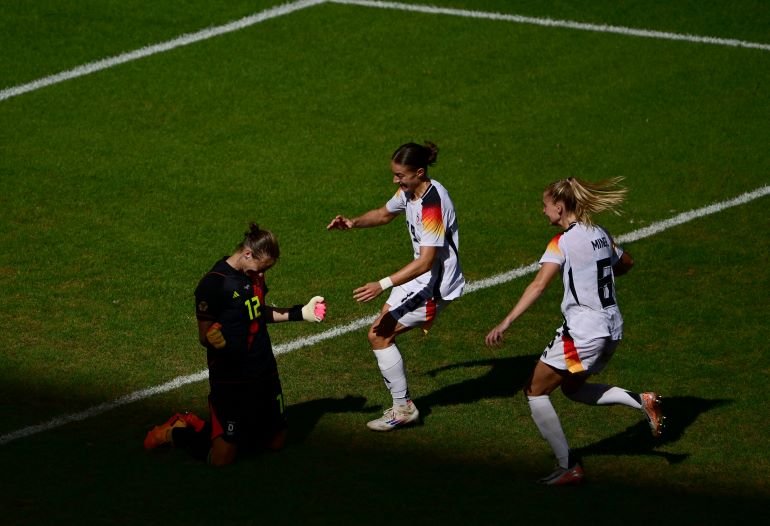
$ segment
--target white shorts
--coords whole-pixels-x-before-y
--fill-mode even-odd
[[[552,341],[548,344],[539,360],[558,370],[566,370],[572,373],[584,373],[595,374],[603,370],[616,350],[620,340],[614,340],[609,337],[590,340],[576,344],[563,326],[558,329]]]
[[[422,295],[411,290],[409,286],[411,282],[393,288],[386,302],[389,307],[390,314],[402,325],[408,327],[413,327],[422,326],[423,330],[427,332],[437,316],[451,301],[449,300],[435,300],[432,298],[427,298]]]

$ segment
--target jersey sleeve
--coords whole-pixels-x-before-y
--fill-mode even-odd
[[[405,210],[407,201],[403,191],[399,188],[395,194],[387,201],[385,206],[389,212],[396,214],[403,213]]]
[[[422,219],[422,235],[420,242],[420,246],[443,246],[446,241],[446,219],[444,216],[441,197],[435,188],[431,188],[422,200],[421,221]]]
[[[562,237],[563,233],[559,233],[551,239],[547,246],[545,251],[539,262],[541,265],[546,262],[558,264],[560,267],[563,266],[566,260],[565,256],[560,246],[560,241]]]
[[[204,276],[199,283],[195,291],[196,311],[196,319],[203,321],[213,321],[217,320],[223,309],[222,295],[224,277],[220,274],[214,273],[209,273]]]

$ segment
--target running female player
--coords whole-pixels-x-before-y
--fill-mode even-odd
[[[554,452],[558,463],[556,470],[538,482],[550,485],[572,484],[582,482],[584,472],[579,460],[571,457],[567,440],[549,396],[558,387],[573,401],[593,405],[621,404],[644,411],[654,437],[661,434],[663,420],[659,397],[651,392],[637,394],[615,386],[585,383],[588,377],[601,371],[614,353],[622,337],[623,321],[615,296],[615,277],[627,272],[634,265],[631,256],[616,245],[608,232],[592,222],[592,214],[607,210],[614,210],[624,200],[626,189],[617,187],[620,177],[595,185],[571,177],[551,183],[543,193],[543,212],[551,224],[562,229],[549,243],[540,261],[540,270],[508,315],[486,335],[486,344],[491,346],[500,344],[506,331],[541,295],[552,280],[561,273],[564,289],[561,306],[564,322],[544,351],[524,389],[535,424]]]
[[[405,214],[407,232],[412,243],[414,258],[397,271],[377,281],[370,282],[354,290],[354,300],[361,302],[371,301],[389,288],[393,288],[379,315],[369,329],[368,338],[387,388],[390,392],[393,405],[379,418],[368,422],[366,426],[375,431],[387,431],[419,421],[419,412],[410,396],[403,359],[396,344],[396,337],[416,327],[422,327],[426,332],[439,313],[453,300],[461,296],[465,282],[458,256],[459,241],[458,226],[454,206],[445,187],[428,176],[428,168],[437,161],[438,147],[429,142],[424,145],[408,143],[401,146],[392,154],[390,166],[397,192],[383,206],[351,219],[337,215],[326,228],[330,230],[374,227],[387,224],[400,214]]]

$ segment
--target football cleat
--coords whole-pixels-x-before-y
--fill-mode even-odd
[[[411,400],[404,406],[395,405],[384,412],[382,417],[368,422],[367,427],[374,431],[390,431],[396,428],[412,424],[419,420],[419,411]]]
[[[147,434],[144,440],[144,449],[153,449],[168,444],[172,444],[172,429],[177,428],[191,427],[197,432],[201,432],[206,422],[194,414],[189,412],[183,413],[176,413],[163,424],[153,427]]]
[[[557,486],[564,485],[576,485],[581,483],[584,478],[584,472],[582,467],[579,463],[575,463],[569,468],[557,467],[551,474],[538,480],[540,484]]]
[[[205,425],[205,421],[193,413],[191,412],[186,412],[181,414],[181,418],[184,420],[188,427],[192,427],[196,432],[200,432]]]
[[[660,437],[663,431],[665,419],[662,409],[662,398],[653,392],[645,392],[641,394],[641,408],[649,425],[653,437]]]

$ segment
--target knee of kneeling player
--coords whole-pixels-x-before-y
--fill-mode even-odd
[[[232,464],[235,459],[237,450],[236,446],[227,442],[220,437],[213,440],[208,458],[208,463],[213,466],[222,466]]]
[[[266,446],[267,449],[273,451],[278,451],[284,448],[286,441],[287,436],[287,432],[285,429],[276,433],[271,439],[267,441]]]

